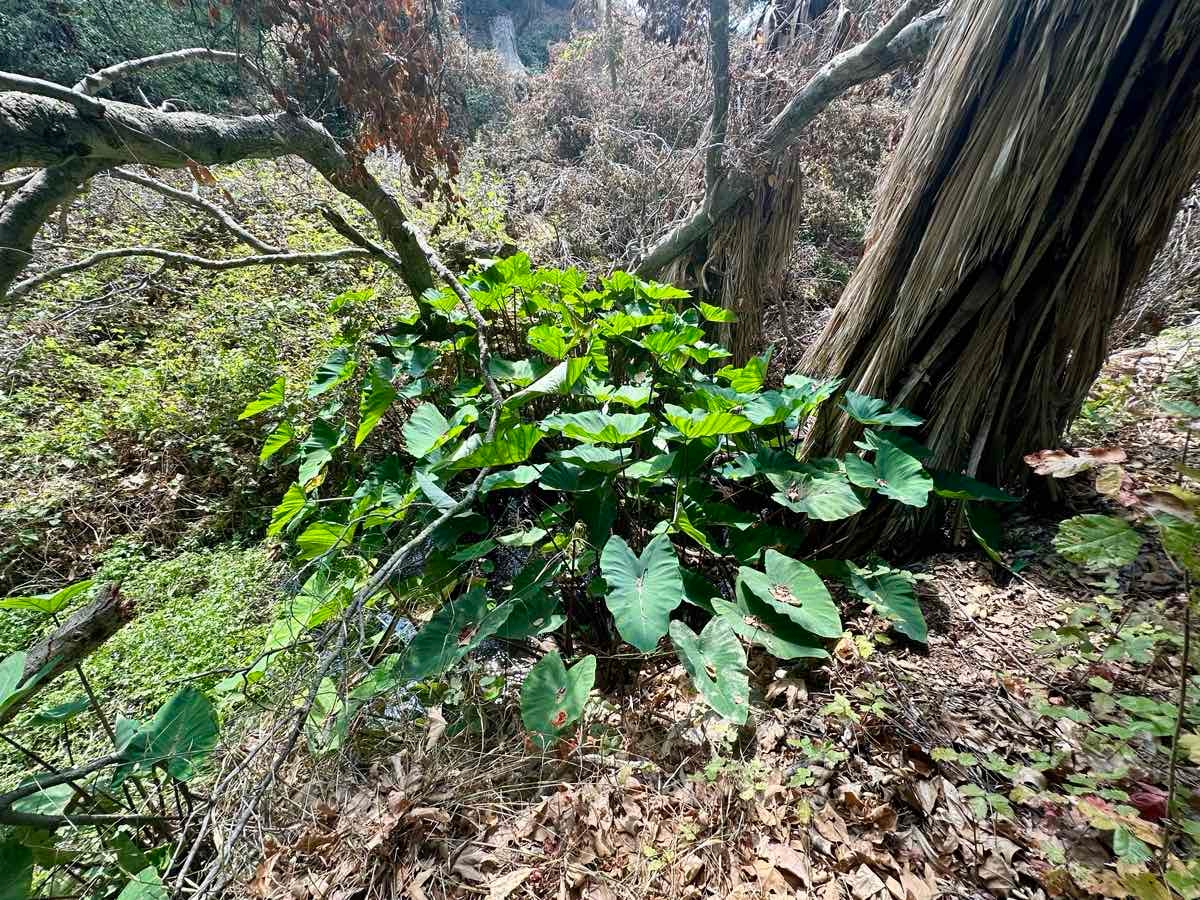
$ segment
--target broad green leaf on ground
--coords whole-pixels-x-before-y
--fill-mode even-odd
[[[668,628],[669,615],[682,601],[684,593],[681,571],[670,538],[660,534],[647,545],[640,556],[636,555],[622,537],[613,535],[604,546],[600,562],[601,574],[608,588],[606,603],[613,616],[621,637],[642,652],[652,652]]]
[[[727,621],[740,637],[767,650],[774,657],[781,660],[789,660],[803,658],[826,659],[829,655],[821,645],[823,639],[814,636],[797,627],[788,619],[782,628],[778,621],[773,621],[761,610],[751,610],[747,605],[743,593],[733,603],[715,596],[709,601],[714,613]]]
[[[269,434],[265,440],[259,456],[260,464],[266,463],[272,456],[292,441],[295,435],[295,428],[289,421],[283,421]]]
[[[836,637],[842,634],[843,628],[837,608],[823,582],[809,566],[769,548],[765,555],[765,573],[748,567],[739,567],[738,582],[776,611],[788,617],[791,621],[814,634],[823,637]]]
[[[717,371],[717,376],[728,380],[732,389],[739,393],[752,393],[761,389],[764,383],[771,354],[770,349],[764,353],[748,360],[745,366],[740,367],[726,366]]]
[[[480,493],[485,494],[491,491],[498,490],[522,488],[538,480],[545,465],[523,465],[493,473],[486,476],[480,487]]]
[[[130,765],[121,767],[123,771],[147,771],[155,765],[164,764],[168,773],[177,780],[186,781],[195,775],[197,766],[216,746],[220,734],[215,710],[210,700],[198,690],[189,686],[181,690],[160,707],[152,720],[140,728],[121,749]]]
[[[306,397],[311,399],[324,393],[349,379],[355,370],[355,360],[351,357],[347,348],[336,348],[318,369],[306,393]]]
[[[1143,544],[1143,538],[1123,519],[1112,516],[1089,514],[1073,517],[1062,522],[1054,539],[1054,547],[1064,558],[1093,570],[1101,570],[1121,567],[1135,560]]]
[[[28,900],[31,891],[34,864],[32,850],[14,837],[0,840],[0,900]]]
[[[703,339],[704,335],[704,329],[698,326],[684,326],[670,329],[666,329],[645,334],[638,343],[656,356],[661,357],[668,355],[674,351]]]
[[[359,447],[376,426],[390,407],[397,395],[396,389],[372,367],[368,374],[360,401],[359,422],[354,441],[354,448]]]
[[[814,519],[825,521],[835,521],[852,516],[864,510],[865,506],[853,489],[845,476],[838,472],[825,470],[811,465],[802,465],[785,472],[766,472],[768,479],[778,490],[771,499],[795,512],[803,513]]]
[[[462,448],[469,450],[464,454],[455,453],[451,460],[450,467],[455,470],[502,466],[523,462],[531,455],[534,448],[544,435],[536,424],[519,424],[499,429],[493,441],[472,446],[469,440]]]
[[[357,525],[333,521],[318,521],[312,523],[296,537],[296,542],[300,552],[299,559],[312,559],[334,550],[348,546],[353,539]]]
[[[238,417],[239,421],[250,417],[279,405],[284,401],[286,378],[280,377],[269,387],[260,393],[257,398],[249,403]]]
[[[927,624],[917,600],[913,583],[901,573],[891,571],[874,574],[851,572],[850,585],[854,591],[868,603],[876,613],[892,622],[897,631],[918,642],[926,643],[928,638]]]
[[[272,513],[271,521],[267,529],[267,535],[271,536],[277,534],[293,519],[303,510],[308,501],[306,495],[299,484],[293,484],[288,489],[278,506],[275,507]]]
[[[512,609],[506,603],[489,612],[487,608],[487,596],[482,588],[474,588],[455,600],[446,604],[423,626],[403,652],[397,672],[399,685],[441,675],[464,658],[504,624]]]
[[[523,724],[539,741],[544,749],[552,743],[554,739],[582,716],[588,695],[594,685],[596,670],[596,657],[591,655],[584,657],[567,670],[558,652],[550,652],[535,664],[526,677],[521,688],[521,715]]]
[[[505,400],[505,407],[510,408],[518,408],[528,401],[537,397],[555,394],[567,394],[592,362],[591,357],[573,357],[561,361],[534,382]]]
[[[90,591],[94,581],[87,579],[67,586],[57,591],[37,595],[6,598],[0,601],[0,609],[33,611],[47,616],[54,615]]]
[[[748,418],[729,412],[712,412],[704,410],[689,410],[669,403],[664,405],[665,419],[687,439],[740,433],[748,430],[754,425]]]
[[[571,346],[564,330],[558,326],[547,324],[539,324],[529,329],[527,336],[527,341],[530,346],[556,360],[561,360]]]
[[[698,306],[701,314],[706,321],[722,323],[732,323],[737,321],[737,316],[733,311],[701,301]]]
[[[450,427],[449,423],[433,403],[422,403],[412,413],[402,429],[407,453],[420,460],[442,443]]]
[[[670,636],[681,661],[702,697],[721,716],[739,725],[746,723],[749,707],[749,676],[745,652],[733,628],[725,618],[718,616],[709,620],[698,636],[684,623],[678,620],[670,622]]]
[[[343,430],[336,428],[323,418],[317,418],[313,422],[309,436],[301,445],[303,456],[298,477],[299,484],[307,487],[321,472],[325,465],[333,459],[333,452],[344,441],[346,436]]]
[[[889,442],[881,441],[877,447],[874,464],[876,475],[876,488],[879,493],[909,506],[920,508],[927,506],[929,493],[933,489],[934,481],[917,458],[911,456]]]
[[[900,407],[889,411],[885,401],[848,390],[845,394],[843,408],[852,418],[864,425],[883,425],[895,427],[908,427],[920,425],[925,420]]]
[[[647,413],[634,414],[628,413],[607,414],[596,409],[583,412],[558,414],[548,417],[543,421],[545,427],[562,433],[564,437],[590,443],[621,444],[629,441],[643,431],[650,417]]]
[[[965,475],[941,470],[929,470],[933,480],[935,493],[944,498],[963,501],[1020,502],[1018,498],[991,485]]]
[[[127,883],[118,896],[116,900],[168,900],[169,895],[158,873],[153,866],[148,866],[140,871]]]

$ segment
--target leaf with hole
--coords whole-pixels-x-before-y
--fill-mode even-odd
[[[579,719],[583,712],[587,698],[595,682],[596,658],[591,655],[584,657],[567,670],[558,652],[550,652],[535,664],[526,677],[521,688],[521,715],[523,724],[543,749],[553,744],[561,733]]]
[[[1136,558],[1143,544],[1143,538],[1123,519],[1112,516],[1089,514],[1070,518],[1062,522],[1054,539],[1054,546],[1058,553],[1067,559],[1095,571],[1117,568],[1132,563]]]
[[[850,517],[864,510],[866,506],[852,488],[846,476],[839,472],[809,464],[802,464],[784,472],[774,471],[766,472],[768,480],[778,489],[771,497],[774,501],[794,511],[822,521],[835,521]]]
[[[698,636],[684,623],[677,620],[670,623],[670,634],[672,642],[695,687],[707,703],[721,716],[739,725],[746,722],[749,709],[749,676],[745,651],[731,625],[722,616],[711,618]]]
[[[869,573],[850,572],[850,587],[879,615],[889,620],[897,631],[920,643],[926,643],[928,639],[927,625],[917,599],[912,581],[899,572],[890,571],[873,574]]]
[[[455,600],[445,604],[420,630],[405,649],[396,671],[399,684],[405,684],[441,675],[462,660],[485,640],[497,632],[512,611],[510,605],[502,605],[491,611],[488,610],[487,596],[482,588],[474,588]]]
[[[809,566],[769,548],[765,554],[765,573],[749,567],[739,567],[738,584],[751,592],[773,609],[813,634],[824,637],[839,637],[843,630],[837,608],[823,582]]]
[[[684,590],[680,567],[670,540],[665,534],[661,534],[648,543],[640,556],[635,554],[623,538],[613,535],[605,545],[600,558],[601,574],[608,588],[606,604],[612,613],[620,636],[642,652],[652,652],[666,633],[670,614],[683,600]]]

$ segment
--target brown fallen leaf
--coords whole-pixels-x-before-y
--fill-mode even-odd
[[[846,883],[854,897],[858,900],[867,900],[885,889],[883,881],[868,867],[864,863],[846,878]]]
[[[800,880],[805,887],[812,887],[812,874],[807,855],[787,844],[779,843],[770,843],[759,849],[762,856],[778,869]]]
[[[490,885],[488,896],[488,900],[505,900],[525,882],[533,871],[532,867],[522,867],[496,878]]]
[[[1073,453],[1063,450],[1044,450],[1026,455],[1023,460],[1039,475],[1048,475],[1055,478],[1066,478],[1100,466],[1121,463],[1128,459],[1124,449],[1113,447],[1096,448],[1079,450]]]

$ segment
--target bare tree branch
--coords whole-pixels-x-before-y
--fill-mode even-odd
[[[752,153],[772,160],[798,139],[803,129],[835,99],[853,87],[891,71],[908,62],[923,58],[946,19],[942,9],[903,24],[923,5],[917,0],[909,0],[893,18],[872,38],[837,55],[818,71],[767,127],[751,148]],[[701,205],[648,248],[636,266],[637,275],[651,278],[711,230],[715,220],[728,213],[751,194],[757,181],[751,174],[728,176],[717,183]],[[884,44],[876,38],[893,32],[894,36]]]
[[[158,180],[124,169],[114,169],[108,173],[111,177],[139,185],[197,209],[205,212],[219,220],[224,227],[235,235],[244,243],[264,253],[275,254],[286,252],[283,248],[266,243],[255,236],[239,224],[225,210],[195,194],[175,188]]]
[[[353,247],[321,252],[278,252],[252,256],[236,257],[223,259],[206,257],[151,247],[134,246],[97,251],[80,260],[52,269],[14,285],[7,294],[14,298],[22,296],[45,283],[113,259],[141,257],[158,259],[171,264],[195,267],[208,270],[221,271],[253,266],[302,265],[325,263],[347,259],[368,257],[372,255],[368,250]]]
[[[714,197],[722,174],[722,158],[727,132],[730,85],[729,60],[729,0],[709,0],[709,27],[713,80],[713,106],[709,127],[709,139],[705,160],[705,201]]]
[[[96,95],[116,81],[142,71],[175,66],[195,61],[202,61],[232,64],[242,67],[264,85],[271,87],[264,75],[240,53],[199,47],[183,49],[121,62],[87,75],[74,85],[74,91],[92,96]]]
[[[105,113],[105,107],[102,102],[72,89],[45,80],[7,72],[0,72],[0,88],[9,91],[16,91],[55,99],[69,104],[82,113],[101,118]]]

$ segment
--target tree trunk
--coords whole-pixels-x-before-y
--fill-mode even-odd
[[[956,5],[932,53],[907,129],[883,182],[866,253],[827,326],[804,360],[804,371],[842,375],[846,387],[907,407],[927,418],[922,437],[933,453],[930,465],[1000,481],[1020,472],[1022,454],[1054,445],[1078,409],[1105,358],[1107,334],[1126,296],[1146,272],[1200,163],[1200,0],[970,0]],[[808,443],[815,456],[848,451],[858,431],[836,410],[819,420]]]
[[[491,29],[493,48],[500,56],[506,70],[513,75],[524,77],[529,73],[520,58],[515,43],[515,26],[511,15],[506,13],[497,15],[492,21]]]

